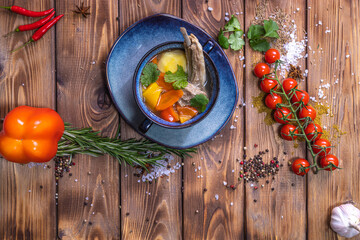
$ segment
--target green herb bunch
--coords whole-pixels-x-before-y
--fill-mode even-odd
[[[173,154],[183,158],[187,156],[191,156],[190,153],[196,153],[196,148],[182,149],[173,149],[165,147],[145,139],[138,140],[134,139],[122,140],[115,138],[101,137],[99,133],[94,131],[90,128],[83,128],[79,129],[73,128],[68,124],[66,124],[64,133],[61,139],[58,143],[58,147],[57,156],[67,156],[71,158],[76,154],[84,154],[96,157],[107,154],[117,159],[120,164],[123,163],[133,166],[140,166],[147,169],[149,165],[158,165],[157,161],[164,159],[164,153]]]
[[[218,37],[218,41],[221,47],[225,49],[231,48],[232,50],[237,51],[241,49],[245,44],[243,37],[244,32],[241,30],[241,26],[240,23],[237,18],[233,15],[232,15],[230,20],[225,24],[224,29],[220,29],[220,31]],[[230,33],[229,37],[225,37],[225,33]]]
[[[270,48],[270,44],[268,40],[270,38],[279,38],[277,31],[279,28],[276,22],[275,22],[271,20],[264,20],[264,24],[262,25],[251,25],[248,31],[247,36],[249,38],[249,42],[252,49],[256,51],[266,51]]]

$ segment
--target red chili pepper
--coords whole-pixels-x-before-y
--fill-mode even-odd
[[[29,41],[25,43],[21,46],[17,48],[10,52],[12,53],[26,46],[27,45],[40,39],[50,28],[64,16],[63,14],[62,14],[58,16],[49,21],[44,25],[40,28],[34,33]]]
[[[40,17],[45,16],[52,12],[55,9],[53,8],[52,8],[48,10],[40,12],[31,11],[24,8],[18,6],[14,6],[8,7],[0,6],[0,8],[8,9],[9,10],[15,13],[26,16],[31,17]]]
[[[55,15],[55,11],[54,10],[51,14],[44,18],[37,21],[33,23],[24,25],[20,25],[19,27],[15,29],[15,32],[24,31],[26,31],[36,29],[42,26],[46,23]]]

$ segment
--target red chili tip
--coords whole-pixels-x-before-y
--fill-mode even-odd
[[[72,165],[76,165],[75,162],[72,162]]]

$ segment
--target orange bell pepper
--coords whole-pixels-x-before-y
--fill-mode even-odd
[[[198,114],[198,112],[196,108],[190,106],[186,106],[182,107],[178,105],[177,108],[177,110],[179,114],[179,118],[181,123],[183,123],[189,120]]]
[[[166,74],[161,72],[157,81],[155,82],[166,91],[174,90],[173,85],[172,87],[172,83],[169,83],[165,82],[164,77],[165,75]]]
[[[6,160],[17,163],[25,164],[31,162],[46,162],[51,160],[57,153],[58,142],[62,137],[64,130],[64,123],[58,113],[51,109],[47,108],[37,108],[26,106],[20,106],[9,112],[5,118],[2,131],[0,133],[0,153]]]
[[[177,102],[183,95],[183,91],[181,90],[171,90],[161,95],[156,107],[154,108],[158,111],[161,111],[166,109],[167,108],[168,108]]]

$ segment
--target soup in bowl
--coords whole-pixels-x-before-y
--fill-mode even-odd
[[[134,95],[137,103],[140,109],[148,119],[143,122],[139,129],[144,132],[154,123],[167,128],[182,128],[191,126],[202,120],[211,110],[216,100],[219,88],[218,75],[215,67],[209,56],[202,49],[202,47],[194,35],[188,36],[187,33],[182,30],[185,39],[184,43],[176,42],[165,43],[156,47],[150,51],[140,62],[134,77]],[[187,36],[189,41],[185,40]]]

